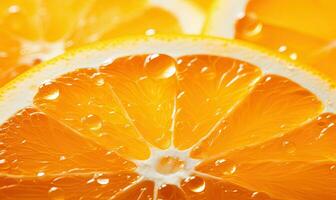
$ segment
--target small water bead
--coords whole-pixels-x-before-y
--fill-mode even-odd
[[[37,173],[37,176],[40,177],[45,176],[45,172],[41,171]]]
[[[99,86],[103,86],[105,84],[105,80],[102,74],[98,73],[96,73],[91,76],[91,77],[94,81],[95,85]]]
[[[206,183],[204,179],[200,177],[197,177],[193,176],[186,179],[186,185],[191,191],[196,193],[200,193],[204,191],[206,187]]]
[[[152,36],[156,34],[156,30],[151,28],[149,30],[148,28],[145,32],[145,35],[148,36]]]
[[[281,53],[285,53],[283,52],[287,51],[287,46],[283,45],[281,45],[278,49],[278,51]]]
[[[295,60],[299,59],[298,58],[298,57],[297,53],[292,53],[289,55],[290,59]]]
[[[205,66],[203,67],[202,67],[200,71],[201,77],[202,77],[207,80],[212,80],[217,77],[215,76],[217,75],[215,69],[210,69],[209,67]]]
[[[167,55],[163,54],[152,54],[148,56],[147,55],[144,66],[145,66],[145,70],[147,74],[150,78],[159,79],[163,79],[172,77],[176,72],[176,63],[175,59]]]
[[[215,166],[219,168],[220,169],[222,174],[226,176],[233,175],[237,170],[237,166],[234,162],[224,159],[219,159],[215,161]]]
[[[62,154],[59,158],[60,161],[66,160],[66,157],[63,155]]]
[[[105,185],[109,184],[109,181],[111,181],[107,178],[98,178],[97,180],[97,184],[98,183],[101,185]]]
[[[253,192],[251,195],[251,200],[267,200],[271,198],[266,194],[262,192]]]
[[[0,159],[0,165],[5,163],[7,161],[4,159]]]
[[[184,168],[185,163],[181,160],[179,158],[168,156],[161,158],[156,165],[156,169],[159,173],[164,174],[171,174],[175,173]]]
[[[21,10],[20,6],[16,5],[10,5],[12,6],[8,7],[8,13],[12,14],[20,12]]]
[[[293,143],[289,141],[284,141],[283,140],[282,145],[285,149],[286,152],[290,154],[291,154],[295,153],[296,149],[296,145]]]
[[[61,200],[65,199],[64,191],[61,189],[57,187],[51,187],[48,192],[48,197],[49,195],[50,199],[55,200]]]
[[[58,99],[60,95],[60,91],[58,87],[55,83],[48,82],[46,83],[45,83],[40,87],[39,92],[43,99],[52,101]]]
[[[253,37],[256,36],[262,32],[263,28],[263,24],[259,21],[255,15],[248,15],[243,17],[239,20],[239,24],[243,25],[242,26],[242,28],[243,34],[249,37]]]
[[[86,116],[81,119],[81,120],[85,127],[86,127],[91,130],[95,131],[101,129],[103,124],[101,118],[93,114],[90,114]]]

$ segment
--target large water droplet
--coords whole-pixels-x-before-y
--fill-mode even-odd
[[[146,58],[145,63],[145,70],[147,74],[150,78],[161,79],[172,77],[176,72],[176,64],[175,59],[167,55],[161,54],[151,54]]]
[[[263,24],[258,20],[256,16],[252,15],[248,16],[246,16],[242,18],[240,23],[244,24],[243,25],[243,34],[249,37],[251,37],[256,36],[262,32],[263,28]]]
[[[175,173],[184,168],[185,163],[181,160],[179,158],[168,156],[164,157],[162,157],[158,162],[156,166],[156,169],[159,173],[164,174],[171,174]]]
[[[39,93],[41,94],[42,98],[46,99],[47,100],[56,100],[60,95],[60,91],[56,84],[54,83],[48,82],[44,84],[40,87]]]
[[[206,183],[204,179],[200,177],[197,177],[194,176],[187,178],[185,182],[186,182],[186,186],[193,192],[198,193],[200,193],[204,191],[206,187]]]
[[[88,116],[82,118],[82,122],[84,125],[86,127],[91,130],[98,130],[102,127],[102,123],[103,124],[101,119],[97,116],[93,114],[91,114],[87,115]]]
[[[55,200],[63,200],[65,198],[64,191],[61,189],[57,187],[51,187],[48,192],[48,197],[49,195],[50,199]]]
[[[290,154],[291,154],[295,153],[296,149],[296,145],[293,143],[289,141],[283,141],[282,144],[285,149],[285,151]]]
[[[215,166],[219,168],[222,173],[222,174],[227,176],[231,175],[235,173],[237,169],[237,165],[233,162],[225,159],[220,159],[215,161]]]

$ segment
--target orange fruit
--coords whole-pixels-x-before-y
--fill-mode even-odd
[[[334,57],[336,56],[336,47],[335,43],[336,33],[335,15],[336,2],[332,0],[308,1],[302,0],[217,0],[210,15],[207,25],[206,32],[211,35],[221,36],[240,39],[260,45],[276,51],[293,60],[297,60],[311,66],[332,78],[336,80],[336,74]]]
[[[193,1],[177,0],[166,1],[160,0],[132,0],[128,1],[112,0],[89,0],[85,1],[77,0],[69,0],[65,1],[53,0],[2,0],[0,3],[0,68],[2,73],[0,75],[0,87],[4,84],[32,66],[62,53],[68,49],[88,43],[100,40],[108,39],[127,34],[138,34],[150,36],[157,33],[181,33],[196,34],[200,33],[203,25],[204,18],[204,13]]]
[[[269,199],[304,200],[336,199],[335,125],[336,89],[324,78],[304,67],[279,58],[274,55],[234,41],[202,37],[180,36],[155,36],[148,38],[135,38],[115,40],[86,47],[66,54],[42,64],[22,75],[0,90],[0,195],[1,199],[197,199],[265,200]]]

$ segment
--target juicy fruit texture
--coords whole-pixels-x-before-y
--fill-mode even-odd
[[[249,0],[247,4],[244,17],[238,20],[236,26],[235,38],[241,39],[265,46],[281,53],[293,60],[297,60],[310,65],[332,78],[336,80],[336,70],[334,69],[336,64],[333,58],[336,56],[336,46],[334,41],[336,37],[335,20],[336,15],[334,11],[336,7],[336,2],[332,0],[311,1],[299,0],[275,0],[271,1],[265,0]]]
[[[117,36],[138,34],[151,36],[157,33],[180,33],[184,32],[189,28],[184,28],[180,20],[185,20],[192,17],[190,16],[179,19],[173,11],[159,6],[160,1],[153,0],[154,3],[144,0],[132,0],[128,1],[112,0],[88,0],[84,2],[80,0],[71,0],[67,1],[49,0],[44,1],[34,0],[2,0],[0,4],[0,87],[32,66],[56,56],[71,48],[96,41],[101,40],[110,39]],[[193,7],[193,2],[188,2],[176,1]]]
[[[323,113],[323,106],[319,99],[311,92],[287,78],[271,74],[264,74],[258,67],[236,59],[209,55],[188,55],[176,58],[161,54],[121,57],[98,68],[80,69],[44,83],[35,96],[33,105],[20,111],[0,126],[0,198],[5,199],[159,199],[197,199],[270,200],[274,199],[307,200],[332,199],[336,198],[335,128],[336,116],[331,113]],[[154,152],[159,152],[158,163],[148,162],[154,157]],[[191,158],[195,164],[190,168]],[[187,160],[181,155],[188,155]],[[145,172],[139,171],[140,166]]]

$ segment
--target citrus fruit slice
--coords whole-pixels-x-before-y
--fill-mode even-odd
[[[275,0],[271,1],[265,0],[217,0],[212,9],[206,29],[207,34],[245,40],[251,42],[267,47],[284,55],[291,59],[300,61],[312,66],[332,78],[336,79],[335,63],[334,58],[336,54],[335,41],[336,35],[335,20],[333,20],[336,16],[335,12],[336,4],[333,0],[310,1],[300,0]]]
[[[0,198],[5,199],[137,199],[201,199],[264,200],[269,199],[308,200],[336,199],[335,124],[336,91],[330,82],[306,68],[279,58],[274,55],[234,41],[202,37],[180,36],[154,36],[114,40],[90,46],[68,53],[42,64],[23,74],[0,90]]]
[[[133,0],[129,1],[109,0],[90,0],[83,2],[79,0],[62,1],[54,0],[39,1],[37,0],[3,0],[0,4],[0,87],[4,84],[33,65],[51,58],[62,53],[66,50],[73,47],[99,40],[108,39],[126,34],[133,34],[152,35],[158,33],[178,33],[199,34],[202,28],[204,19],[204,12],[196,5],[192,1],[178,0],[167,1],[157,0]]]

